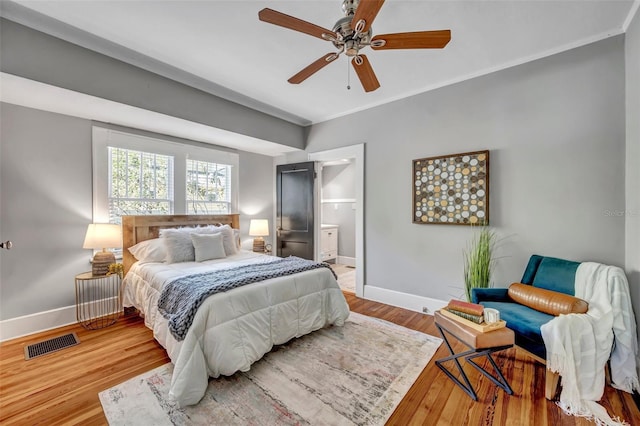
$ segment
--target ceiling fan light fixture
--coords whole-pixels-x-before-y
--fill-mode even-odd
[[[358,43],[354,40],[348,40],[345,44],[345,54],[350,57],[353,57],[358,55],[359,49]]]

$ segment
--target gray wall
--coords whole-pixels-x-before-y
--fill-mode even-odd
[[[74,276],[78,273],[90,270],[90,251],[82,249],[86,227],[92,219],[92,158],[91,121],[8,104],[0,102],[0,236],[3,240],[10,239],[16,244],[13,249],[0,253],[0,320],[73,305],[75,301]],[[239,209],[241,213],[253,211],[265,218],[272,220],[271,213],[273,209],[272,157],[239,152]],[[249,217],[242,215],[241,228],[247,232]],[[212,146],[188,141],[181,141],[205,147]]]
[[[0,103],[0,149],[2,153],[0,167],[0,234],[3,239],[12,239],[14,248],[0,253],[1,275],[0,319],[7,319],[75,304],[74,275],[91,269],[90,251],[82,249],[85,233],[92,216],[92,198],[91,121]]]
[[[251,109],[106,56],[29,28],[5,19],[0,19],[0,47],[2,54],[0,69],[4,72],[71,90],[161,113],[245,135],[303,149],[306,131],[300,126]]]
[[[273,195],[275,190],[274,183],[274,167],[273,158],[246,152],[242,152],[240,156],[240,184],[239,201],[241,217],[241,231],[243,238],[242,244],[245,249],[252,250],[253,238],[248,236],[250,221],[252,219],[266,219],[269,221],[270,233],[272,233],[274,224],[274,204]],[[273,235],[264,238],[266,244],[272,244],[275,239]]]
[[[323,223],[339,225],[338,238],[338,255],[355,258],[355,212],[354,207],[355,203],[343,202],[336,203],[322,203],[322,219]],[[351,162],[344,164],[324,166],[322,172],[322,199],[355,199],[355,164]]]
[[[624,39],[619,36],[553,56],[313,126],[309,135],[307,151],[314,152],[366,142],[365,219],[366,284],[407,293],[445,300],[462,295],[462,251],[474,232],[469,227],[411,224],[411,168],[413,159],[487,149],[491,150],[491,223],[501,238],[494,280],[496,286],[504,287],[520,279],[529,256],[534,253],[583,261],[589,260],[622,266],[625,261],[624,238],[624,218],[607,215],[607,211],[625,208],[625,132]]]
[[[636,315],[640,317],[640,118],[640,12],[636,12],[636,16],[631,23],[625,36],[626,92],[626,207],[625,215],[626,227],[625,233],[626,239],[626,271],[630,281],[631,293]]]

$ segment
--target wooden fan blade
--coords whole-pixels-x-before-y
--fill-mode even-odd
[[[320,58],[296,74],[287,81],[292,84],[298,84],[302,82],[315,73],[333,61],[338,58],[338,54],[332,52]]]
[[[301,32],[326,40],[323,36],[324,33],[333,37],[337,37],[336,33],[332,31],[308,22],[285,14],[268,8],[265,8],[258,13],[259,19],[262,21],[276,25],[293,30]]]
[[[355,31],[357,22],[361,19],[365,21],[365,26],[361,32],[367,32],[371,26],[383,4],[384,4],[384,0],[360,0],[355,13],[351,22],[351,28]]]
[[[408,49],[431,48],[443,48],[447,45],[451,38],[451,34],[450,30],[440,30],[438,31],[427,31],[387,34],[377,35],[372,38],[372,49],[378,50],[395,49]],[[375,47],[375,40],[385,40],[384,46]]]
[[[358,65],[355,57],[352,61],[352,64],[364,88],[365,92],[370,92],[375,90],[379,88],[380,84],[374,72],[368,59],[365,55],[359,55],[362,60],[362,64]]]

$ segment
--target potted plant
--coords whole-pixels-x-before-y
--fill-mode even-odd
[[[471,301],[471,296],[472,288],[487,288],[491,286],[491,275],[495,260],[494,256],[496,241],[496,233],[487,226],[483,226],[475,234],[466,250],[463,251],[464,263],[464,272],[465,292],[468,301]]]
[[[124,272],[123,265],[120,263],[113,263],[108,266],[108,270],[107,275],[117,274],[122,280]]]

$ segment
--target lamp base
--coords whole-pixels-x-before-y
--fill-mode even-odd
[[[107,275],[110,264],[116,263],[115,255],[111,252],[107,251],[102,251],[96,253],[93,258],[92,263],[92,275],[96,276],[100,276]]]
[[[265,242],[263,238],[261,237],[255,237],[253,241],[253,252],[265,253]]]

